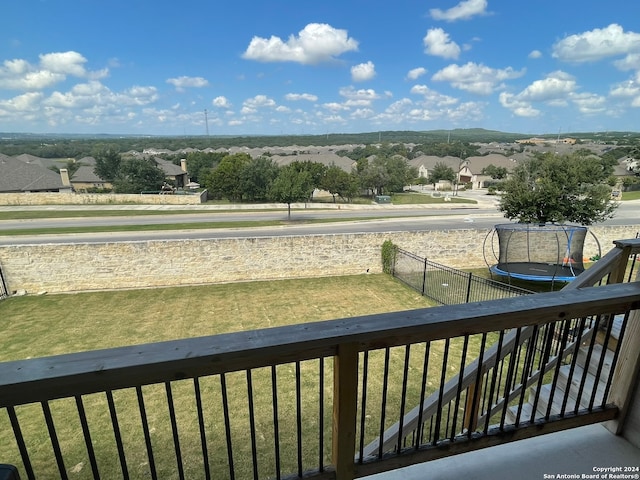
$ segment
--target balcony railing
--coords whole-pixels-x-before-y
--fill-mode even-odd
[[[637,379],[637,352],[640,348],[640,281],[618,283],[629,279],[630,256],[640,252],[640,240],[619,241],[614,249],[563,291],[514,298],[377,315],[17,361],[0,363],[0,462],[17,464],[23,478],[170,478],[354,478],[454,454],[591,423],[614,421],[611,429],[621,429]]]

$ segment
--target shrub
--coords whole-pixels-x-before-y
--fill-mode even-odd
[[[383,272],[388,274],[392,274],[393,266],[394,265],[398,248],[392,241],[386,240],[382,245],[381,251],[382,261],[382,266]]]

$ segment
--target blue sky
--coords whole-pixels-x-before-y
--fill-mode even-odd
[[[278,0],[268,1],[152,0],[19,0],[3,4],[0,34],[0,132],[186,135],[212,135],[305,134],[468,128],[483,128],[532,134],[577,131],[640,130],[640,3],[636,0],[575,0],[522,2],[511,0],[454,0],[378,2],[374,0]]]

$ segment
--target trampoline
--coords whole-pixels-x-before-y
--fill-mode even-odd
[[[538,282],[569,282],[585,270],[583,258],[584,243],[588,232],[587,227],[581,226],[554,224],[515,224],[499,224],[487,235],[483,249],[486,262],[492,274],[522,280]],[[498,263],[491,265],[487,258],[487,243],[490,243],[492,259]],[[496,255],[495,242],[496,235],[498,242],[498,252]]]

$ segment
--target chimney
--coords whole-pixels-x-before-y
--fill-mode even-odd
[[[187,160],[185,159],[181,159],[180,162],[182,171],[185,172],[187,172]]]
[[[67,169],[66,168],[62,168],[61,170],[60,168],[60,173],[61,179],[63,186],[67,187],[71,187],[71,184],[69,174]]]

